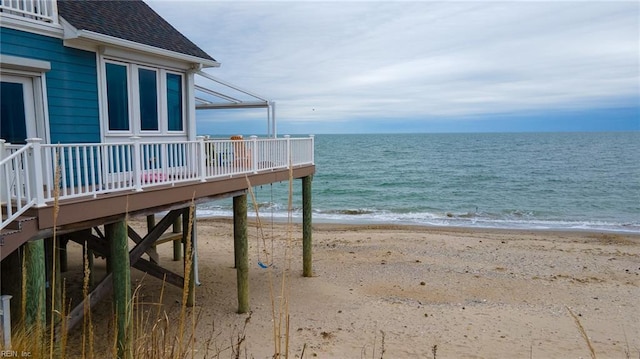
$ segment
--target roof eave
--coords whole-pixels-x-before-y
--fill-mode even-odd
[[[80,30],[76,29],[66,21],[63,21],[64,33],[64,40],[70,40],[74,39],[85,40],[114,46],[132,50],[190,63],[199,64],[201,68],[220,67],[220,63],[214,60],[199,57],[185,54],[127,40],[87,30]]]
[[[78,37],[103,43],[120,47],[128,48],[134,50],[183,61],[193,63],[201,64],[203,68],[214,67],[220,67],[220,63],[216,61],[176,52],[134,42],[86,30],[80,30],[77,32]]]

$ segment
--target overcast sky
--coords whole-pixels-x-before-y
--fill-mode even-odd
[[[206,72],[276,101],[278,133],[464,132],[602,130],[640,130],[640,3],[636,1],[620,2],[533,1],[491,2],[369,2],[298,2],[160,1],[146,1],[176,28],[223,65]],[[220,112],[210,111],[198,114],[198,133],[266,133],[266,110],[236,110]]]

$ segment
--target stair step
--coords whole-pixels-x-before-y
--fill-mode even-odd
[[[24,216],[33,217],[37,215],[37,209],[32,207],[28,209],[22,214]],[[1,210],[3,219],[7,217],[7,209],[5,205],[2,205]],[[15,213],[17,209],[14,205],[12,208],[12,213]]]
[[[9,229],[5,228],[1,230],[0,231],[0,246],[3,246],[5,237],[9,236],[13,234],[21,232],[19,231],[21,230]]]
[[[14,230],[15,231],[19,231],[20,229],[21,224],[20,223],[20,217],[18,217],[18,218],[7,225],[4,229]]]
[[[22,230],[22,224],[27,221],[35,220],[37,218],[33,216],[28,216],[22,215],[17,218],[0,231],[0,245],[3,245],[4,241],[4,238],[8,236],[13,234],[18,233]]]
[[[0,231],[0,261],[3,260],[36,234],[38,231],[38,224],[37,217],[22,216],[15,220],[19,223],[20,230],[16,230],[4,228]]]

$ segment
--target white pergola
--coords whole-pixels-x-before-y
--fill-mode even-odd
[[[277,138],[277,132],[275,114],[275,102],[269,100],[259,95],[211,75],[203,71],[198,71],[196,79],[199,82],[208,84],[209,86],[195,84],[195,90],[196,110],[219,109],[265,108],[267,111],[267,135],[273,138]]]

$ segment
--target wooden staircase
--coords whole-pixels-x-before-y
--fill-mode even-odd
[[[0,261],[16,250],[31,238],[38,232],[38,223],[36,211],[32,209],[27,211],[17,218],[6,227],[0,230]],[[6,218],[4,212],[2,218]]]

